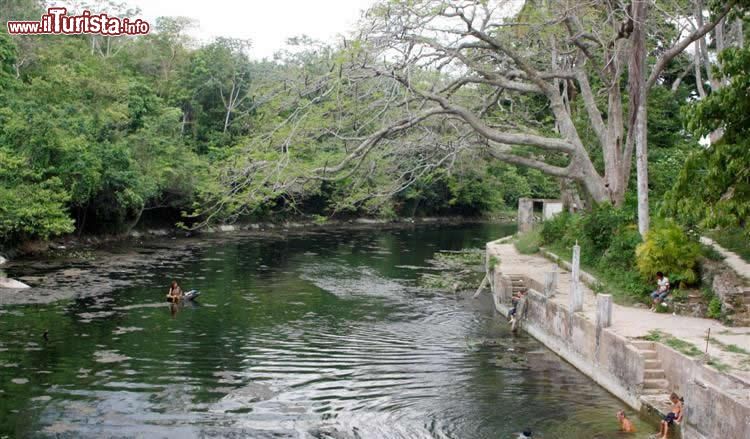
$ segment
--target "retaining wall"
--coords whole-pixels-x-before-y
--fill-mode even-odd
[[[520,321],[523,329],[613,394],[624,401],[636,410],[640,410],[641,404],[639,397],[643,385],[644,369],[644,360],[635,348],[630,345],[626,339],[606,329],[597,330],[596,325],[579,313],[571,314],[565,307],[550,300],[537,291],[530,289],[526,296],[527,303]],[[504,290],[509,283],[496,281],[493,293],[498,311],[507,316],[508,308],[502,298],[508,294]]]
[[[629,340],[608,329],[597,329],[596,324],[579,313],[570,313],[567,307],[550,300],[540,292],[542,288],[537,281],[530,279],[527,283],[529,289],[520,322],[523,329],[550,349],[637,411],[654,409],[641,402],[643,386],[645,361]],[[750,439],[750,384],[731,375],[718,372],[685,355],[659,343],[654,343],[667,379],[675,392],[685,399],[685,418],[679,430],[684,439]],[[508,277],[501,274],[501,264],[492,274],[492,291],[496,309],[506,317],[509,310],[512,283]],[[588,274],[581,272],[582,281],[595,281]],[[502,241],[496,241],[487,245],[488,257],[492,256],[492,245]],[[567,263],[551,254],[547,256],[559,261],[564,267]]]
[[[683,437],[705,439],[722,438],[750,439],[750,406],[748,402],[750,391],[748,384],[730,375],[720,373],[660,343],[655,343],[656,349],[666,376],[675,391],[685,399],[685,421],[682,425]]]

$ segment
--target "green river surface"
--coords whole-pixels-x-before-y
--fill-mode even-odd
[[[221,238],[157,239],[113,245],[76,264],[66,288],[75,290],[68,298],[0,307],[0,437],[107,438],[516,438],[523,428],[532,428],[536,439],[647,437],[656,428],[634,418],[640,433],[626,436],[617,432],[616,411],[627,406],[526,334],[511,335],[507,323],[493,312],[487,293],[482,300],[420,288],[416,280],[436,251],[483,247],[486,242],[514,232],[514,226],[493,223],[455,226],[420,226],[406,229],[332,230],[261,236],[239,234]],[[69,266],[64,262],[18,261],[5,270],[13,277],[41,282]],[[202,291],[198,303],[174,310],[163,301],[170,279],[178,279],[184,288]],[[110,289],[75,281],[88,270],[104,270]],[[141,261],[127,269],[107,268],[107,253]],[[36,288],[17,294],[35,295]],[[48,328],[49,341],[40,335]]]

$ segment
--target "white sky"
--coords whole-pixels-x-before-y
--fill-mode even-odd
[[[153,24],[157,16],[187,16],[199,21],[199,29],[192,35],[204,41],[217,36],[251,39],[254,43],[249,55],[254,58],[270,58],[274,52],[282,48],[287,38],[304,34],[318,40],[331,41],[339,34],[344,34],[352,29],[360,16],[361,11],[374,4],[376,0],[181,0],[126,0],[129,4],[137,6],[142,10],[141,17]]]

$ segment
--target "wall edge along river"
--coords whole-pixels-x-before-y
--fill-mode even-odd
[[[664,414],[664,408],[651,404],[648,399],[644,400],[645,360],[631,340],[605,328],[600,328],[581,313],[572,313],[564,306],[548,298],[541,292],[544,288],[538,280],[527,279],[527,292],[524,305],[518,307],[520,326],[528,333],[577,369],[647,418],[657,422]],[[676,434],[686,439],[713,439],[718,438],[737,439],[750,438],[750,407],[726,390],[727,377],[668,347],[656,342],[655,346],[673,390],[684,396],[686,407],[686,416]],[[495,245],[509,242],[511,236],[487,243],[486,257],[488,262],[493,258],[500,261],[494,268],[489,269],[490,285],[496,310],[507,318],[509,312],[513,285],[510,277],[501,272],[502,260]]]

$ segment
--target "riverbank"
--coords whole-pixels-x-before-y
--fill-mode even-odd
[[[142,275],[156,267],[169,267],[206,248],[248,238],[268,240],[283,246],[291,237],[306,236],[314,237],[321,234],[349,234],[363,231],[406,230],[415,227],[450,227],[465,224],[509,224],[477,219],[468,222],[466,218],[451,217],[385,223],[362,220],[349,222],[264,224],[226,227],[218,227],[205,233],[190,236],[171,234],[166,230],[153,229],[149,231],[143,231],[115,240],[81,240],[69,245],[63,242],[56,242],[50,251],[17,257],[0,267],[9,278],[18,280],[32,287],[28,289],[0,289],[0,305],[45,304],[74,297],[94,297],[123,287],[153,284],[154,280]]]
[[[49,240],[28,241],[16,247],[0,251],[0,290],[24,290],[34,283],[20,282],[7,274],[13,267],[13,260],[37,256],[61,261],[70,260],[74,266],[81,262],[86,262],[94,257],[98,250],[106,246],[132,242],[138,243],[150,240],[174,240],[197,239],[236,235],[250,235],[262,237],[282,237],[292,233],[303,233],[312,231],[359,230],[374,228],[385,230],[426,225],[448,225],[494,223],[511,223],[515,221],[515,216],[503,214],[496,217],[437,217],[405,218],[394,220],[363,218],[347,220],[307,221],[239,223],[212,226],[198,231],[189,231],[173,227],[136,229],[127,234],[117,235],[69,235]],[[57,273],[65,274],[53,276],[55,284],[66,284],[69,279],[81,274],[81,270],[57,265]],[[130,261],[118,254],[111,263],[106,260],[103,265],[128,271],[130,267],[137,266],[137,261]],[[91,281],[91,285],[106,289],[109,282],[96,275],[96,279]],[[59,300],[59,294],[48,288],[43,297],[48,297],[50,301]],[[8,294],[0,295],[0,305],[8,303]],[[32,281],[40,280],[35,277]],[[9,303],[16,303],[15,299]]]
[[[427,224],[448,225],[497,222],[502,223],[512,223],[516,221],[515,213],[503,213],[495,216],[481,217],[467,217],[457,216],[402,218],[391,220],[372,218],[360,218],[343,220],[331,219],[324,221],[317,221],[303,218],[280,222],[246,222],[231,224],[220,224],[206,227],[199,230],[187,230],[169,225],[161,227],[136,228],[127,233],[121,234],[82,235],[72,234],[46,240],[31,240],[22,242],[10,247],[0,245],[0,266],[16,258],[31,255],[41,255],[64,256],[80,249],[93,248],[108,244],[130,240],[138,240],[152,238],[185,238],[226,233],[241,232],[268,234],[278,234],[291,230],[314,229],[318,230],[337,229],[360,229],[373,227],[384,228],[396,228]]]
[[[683,437],[702,439],[725,437],[750,437],[750,374],[742,368],[745,354],[722,350],[720,346],[735,346],[738,351],[750,352],[750,328],[728,328],[713,320],[653,313],[645,309],[613,305],[611,327],[597,327],[597,297],[591,289],[582,284],[584,298],[583,311],[572,313],[568,310],[571,274],[539,255],[521,255],[507,239],[487,244],[487,258],[500,261],[493,273],[493,293],[498,311],[506,314],[513,288],[528,288],[527,303],[521,322],[523,328],[562,357],[635,409],[658,416],[668,407],[664,404],[669,393],[675,391],[686,399],[686,419],[682,426]],[[661,334],[680,340],[697,350],[698,356],[691,357],[660,342]],[[557,287],[551,295],[544,294],[545,273],[557,271]],[[709,345],[709,357],[700,356],[705,347],[708,328],[718,344]],[[717,365],[733,367],[731,371],[723,372],[716,369]]]

